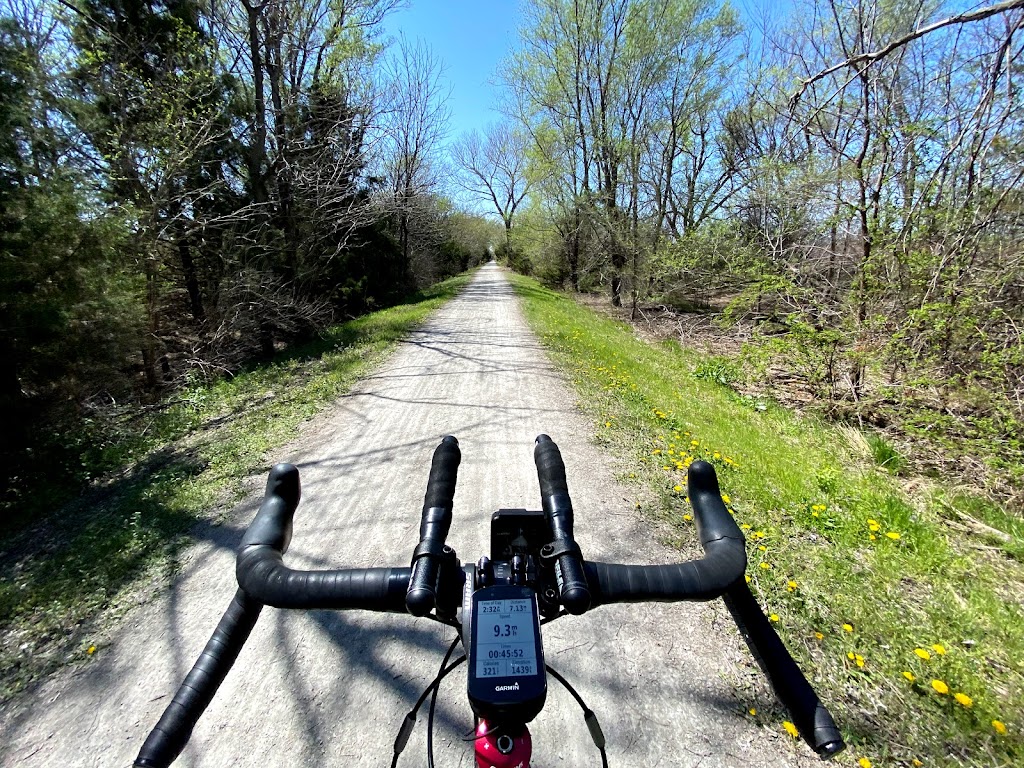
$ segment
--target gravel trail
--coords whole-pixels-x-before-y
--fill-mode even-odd
[[[270,458],[299,465],[303,490],[287,561],[294,567],[407,565],[415,545],[430,456],[443,434],[457,435],[463,453],[449,543],[466,563],[488,552],[489,517],[497,508],[540,508],[532,451],[535,435],[548,432],[562,449],[576,512],[576,533],[585,557],[616,562],[671,562],[680,556],[657,543],[654,526],[635,511],[634,492],[616,482],[614,464],[590,442],[591,427],[575,408],[573,396],[528,329],[508,281],[494,263],[483,267],[466,290],[399,346],[389,360]],[[222,766],[389,766],[397,728],[425,685],[431,680],[453,634],[448,628],[408,616],[324,612],[292,613],[267,609],[176,765],[191,768]],[[790,766],[818,764],[808,748],[742,715],[745,707],[770,705],[764,685],[754,700],[736,693],[750,678],[749,656],[720,601],[713,604],[609,606],[544,627],[545,658],[575,685],[604,726],[610,766]],[[4,766],[130,766],[146,735],[200,651],[235,590],[233,552],[260,499],[261,487],[220,526],[201,526],[173,581],[122,619],[89,663],[62,671],[0,713],[0,763]],[[547,706],[531,726],[536,767],[600,765],[578,705],[550,678]],[[438,766],[473,766],[472,752],[459,738],[472,726],[461,669],[441,689],[434,742]],[[426,715],[424,711],[399,766],[424,766]]]

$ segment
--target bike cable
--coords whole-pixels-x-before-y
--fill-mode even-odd
[[[441,681],[457,667],[467,660],[465,654],[448,665],[449,659],[461,641],[461,637],[456,637],[442,661],[438,674],[434,679],[425,689],[404,720],[395,741],[392,768],[396,768],[399,757],[406,746],[415,724],[418,711],[432,690],[435,695]],[[428,763],[433,766],[432,757],[429,752],[432,743],[431,734],[432,727],[433,699],[428,726]]]
[[[603,768],[608,768],[608,764],[605,749],[605,737],[595,713],[587,707],[582,698],[566,679],[549,665],[545,664],[546,669],[576,700],[581,707],[588,730],[594,743],[601,755]]]

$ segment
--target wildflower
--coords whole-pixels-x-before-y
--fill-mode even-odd
[[[823,633],[819,632],[815,632],[815,639],[821,641],[824,637]]]
[[[696,440],[691,440],[690,446],[694,447],[699,447],[700,443]]]
[[[917,648],[913,651],[917,656],[924,660],[930,660],[931,654],[926,650],[922,648]]]
[[[721,494],[721,497],[724,503],[728,504],[732,502],[731,501],[730,497],[726,494]]]
[[[692,520],[693,519],[692,515],[691,515],[687,513],[683,515],[683,520],[688,522]]]
[[[750,530],[751,526],[745,523],[740,525],[741,530]]]
[[[870,541],[876,541],[877,539],[878,538],[874,535],[876,534],[869,534],[869,537]]]
[[[817,511],[812,511],[812,517],[816,517],[815,518],[819,517],[819,512]]]
[[[760,568],[766,570],[770,569],[771,565],[765,562],[761,562],[759,565]]]
[[[750,575],[746,574],[745,575],[745,581],[746,583],[750,583],[751,582],[751,578]]]
[[[855,630],[854,629],[852,625],[848,623],[844,623],[842,626],[842,629],[847,632],[851,633]]]
[[[913,683],[916,679],[912,672],[908,671],[904,671],[902,674],[909,682]]]
[[[721,459],[721,454],[717,451],[713,453],[713,460],[717,460]]]
[[[933,679],[931,684],[934,690],[938,693],[943,695],[948,694],[949,688],[947,684],[941,680],[937,679]]]
[[[796,590],[798,585],[794,580],[788,580],[787,583],[787,591],[792,592]]]
[[[894,531],[890,531],[885,534],[889,539],[894,540],[899,540],[901,536],[900,537],[900,533]]]
[[[871,519],[867,519],[868,526],[871,531],[876,531],[880,530],[880,525],[877,520]]]
[[[748,711],[751,716],[756,716],[757,711],[756,708],[751,707]]]
[[[799,736],[799,732],[795,725],[788,721],[783,721],[783,727],[786,731],[791,737],[796,738]]]
[[[855,654],[855,662],[858,668],[863,668],[865,665],[864,657],[858,654]]]
[[[935,644],[931,646],[931,647],[934,652],[939,655],[945,655],[946,652],[944,647],[940,644]]]
[[[911,763],[914,767],[915,768],[920,768],[925,764],[917,758],[913,758],[915,759],[912,759]]]
[[[954,699],[960,704],[966,708],[971,708],[973,705],[973,699],[969,696],[961,692],[954,693]]]
[[[872,768],[872,764],[870,760],[866,757],[861,757],[858,761],[858,765],[862,768]]]
[[[678,485],[675,485],[673,490],[676,492],[680,492],[683,490],[682,486],[677,484]]]
[[[96,651],[97,649],[95,645],[91,645],[87,650],[86,653],[89,655],[93,655]]]
[[[852,652],[848,652],[847,655],[848,659],[852,661],[853,660],[855,659],[855,654]]]
[[[998,734],[1002,735],[1006,735],[1007,731],[1006,727],[1001,721],[997,720],[993,720],[992,725],[994,729]]]
[[[781,619],[780,618],[777,614],[771,613],[768,618],[772,622],[777,622]],[[961,694],[957,694],[958,696]]]
[[[766,534],[762,531],[758,530],[760,531],[755,531],[753,535],[756,539],[762,539],[766,537]]]
[[[758,550],[762,552],[766,552],[767,551],[767,547],[764,545],[760,545],[758,548]]]

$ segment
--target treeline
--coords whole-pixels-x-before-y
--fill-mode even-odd
[[[513,231],[513,263],[556,284],[609,291],[613,302],[640,309],[655,302],[679,308],[714,307],[771,335],[770,353],[795,368],[820,397],[854,417],[885,423],[884,405],[902,413],[906,430],[976,439],[1010,467],[1023,455],[1024,397],[1024,110],[1019,73],[1024,45],[1024,2],[1007,2],[961,15],[963,8],[940,2],[877,0],[796,2],[785,17],[742,18],[729,4],[705,0],[528,0],[519,47],[507,67],[512,123],[525,140],[529,167],[518,187],[530,195]]]
[[[184,382],[229,373],[245,362],[314,334],[330,323],[386,304],[485,258],[494,225],[459,211],[438,192],[438,157],[447,119],[440,64],[428,50],[403,39],[386,48],[380,23],[400,0],[70,0],[4,0],[0,8],[0,407],[3,502],[16,504],[29,475],[54,478],[92,468],[106,438],[100,423],[124,404],[157,403],[166,391]]]

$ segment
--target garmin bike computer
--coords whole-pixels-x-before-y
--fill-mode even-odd
[[[536,597],[532,588],[516,585],[496,585],[475,590],[472,594],[472,601],[468,663],[468,698],[475,713],[482,718],[507,722],[528,723],[540,712],[546,697],[546,679]]]

